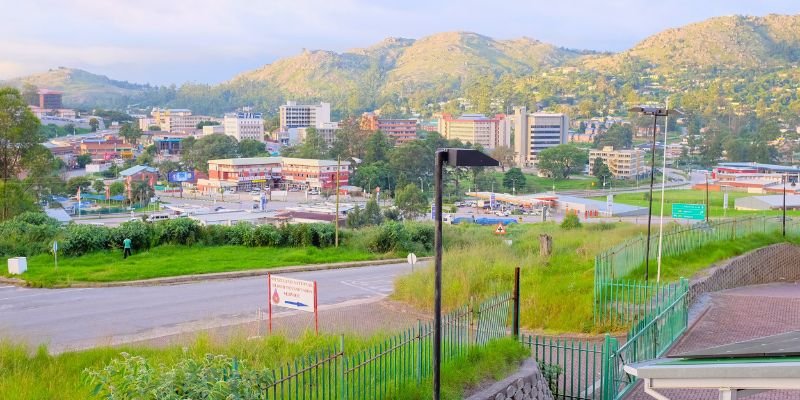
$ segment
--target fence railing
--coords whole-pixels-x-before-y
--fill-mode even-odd
[[[520,342],[530,349],[555,398],[571,400],[600,400],[602,394],[601,389],[603,351],[602,343],[593,343],[579,340],[527,335],[521,335]]]
[[[338,346],[283,366],[273,371],[272,383],[262,388],[263,399],[375,399],[392,398],[407,385],[416,385],[432,375],[433,323],[418,321],[417,325],[370,348],[350,354],[346,353],[343,340]],[[513,300],[510,294],[503,294],[484,301],[473,308],[468,305],[458,308],[442,318],[442,361],[445,363],[466,354],[469,349],[482,346],[494,339],[509,336],[510,307]]]
[[[646,251],[646,236],[642,236],[622,243],[598,255],[595,262],[594,307],[594,319],[596,324],[613,323],[630,324],[641,314],[641,303],[661,290],[658,284],[640,282],[624,281],[630,274],[645,263]],[[689,227],[676,227],[663,234],[661,257],[677,256],[695,250],[711,243],[739,239],[755,233],[768,233],[781,231],[782,221],[781,217],[769,216],[758,216],[698,223]],[[650,243],[650,252],[651,262],[657,258],[659,242],[657,235],[652,235]],[[800,221],[795,219],[786,221],[787,233],[796,234],[800,231]],[[634,301],[634,306],[626,303],[630,301]]]
[[[689,287],[687,279],[682,279],[680,283],[676,284],[676,290],[665,300],[663,308],[651,314],[646,314],[629,332],[626,342],[621,346],[616,338],[606,335],[603,347],[602,385],[603,399],[608,400],[615,400],[624,397],[634,386],[636,378],[626,373],[623,369],[624,365],[654,359],[664,355],[685,331],[688,325],[688,303],[687,299]]]

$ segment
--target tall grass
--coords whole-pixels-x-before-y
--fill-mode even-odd
[[[509,289],[513,286],[513,269],[518,266],[522,268],[521,279],[521,321],[524,328],[552,331],[591,331],[594,257],[602,250],[644,231],[643,227],[630,224],[586,224],[580,229],[565,230],[552,223],[531,225],[510,225],[506,236],[494,236],[493,227],[465,226],[453,227],[444,233],[444,242],[448,245],[443,258],[443,307],[450,309],[473,300],[479,300]],[[396,279],[394,297],[424,309],[432,309],[433,275],[431,266]],[[553,253],[549,256],[539,255],[539,234],[550,234],[553,238]],[[503,242],[508,239],[512,240],[511,247]]]

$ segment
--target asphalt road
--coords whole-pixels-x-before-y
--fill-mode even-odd
[[[168,286],[71,289],[36,289],[11,286],[0,286],[0,337],[29,343],[33,345],[46,344],[51,352],[56,353],[72,349],[79,349],[151,339],[174,334],[254,321],[259,307],[266,309],[267,301],[266,277],[257,277],[218,281],[210,281]],[[411,271],[407,264],[389,265],[285,274],[298,279],[318,280],[319,306],[329,306],[344,303],[348,304],[386,296],[392,292],[394,278]],[[291,312],[273,309],[274,313]]]

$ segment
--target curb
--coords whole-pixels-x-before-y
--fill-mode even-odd
[[[285,273],[319,271],[337,269],[355,268],[371,266],[407,263],[405,258],[388,259],[334,263],[291,266],[216,273],[186,275],[129,281],[109,282],[75,282],[63,287],[53,288],[91,288],[145,286],[159,286],[186,283],[263,276],[272,273]],[[16,278],[0,277],[0,283],[22,286],[27,286],[27,281]],[[418,262],[430,260],[434,257],[420,257]]]

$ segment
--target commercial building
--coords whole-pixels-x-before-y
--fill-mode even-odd
[[[85,141],[79,144],[79,154],[90,154],[93,162],[107,161],[119,158],[125,159],[129,159],[133,157],[133,146],[117,139],[113,140]]]
[[[786,210],[796,210],[800,209],[800,195],[795,194],[795,188],[787,188],[787,194],[784,199],[783,194],[778,195],[756,196],[738,198],[734,200],[734,206],[736,210],[757,210],[761,211],[770,210],[782,210],[785,204]]]
[[[621,179],[631,179],[645,174],[647,170],[644,159],[644,151],[640,149],[626,149],[616,150],[611,146],[604,146],[601,150],[593,149],[589,153],[589,167],[592,172],[597,157],[602,159],[603,163],[607,165],[614,178]]]
[[[151,112],[151,118],[143,118],[139,120],[140,129],[144,130],[148,130],[150,126],[155,125],[160,127],[160,130],[172,133],[194,133],[197,129],[197,125],[201,122],[205,121],[222,122],[217,118],[200,115],[193,115],[191,110],[187,109],[164,109],[154,108]]]
[[[208,165],[208,179],[198,179],[197,187],[203,193],[214,192],[220,189],[229,189],[241,191],[248,191],[254,188],[270,187],[270,183],[275,184],[281,181],[281,157],[254,157],[252,158],[242,158],[209,160]]]
[[[250,139],[264,142],[264,121],[261,113],[246,113],[240,112],[238,113],[231,113],[225,114],[223,124],[224,134],[235,138],[239,141],[246,139]]]
[[[58,91],[51,90],[45,89],[40,89],[38,92],[39,100],[38,107],[42,109],[54,110],[63,108],[62,99],[63,93]]]
[[[283,157],[282,160],[282,179],[291,186],[295,186],[304,189],[308,188],[323,189],[334,189],[336,186],[337,168],[337,161],[333,160],[323,160],[292,158]],[[350,163],[347,161],[341,161],[338,171],[339,186],[344,186],[348,184],[349,178],[349,169]]]
[[[286,131],[292,128],[317,127],[322,124],[330,122],[330,103],[323,102],[316,105],[300,105],[293,101],[288,101],[287,104],[280,106],[279,110],[280,114],[280,131]]]
[[[542,150],[567,143],[569,120],[567,115],[560,113],[529,113],[525,107],[516,107],[514,117],[515,149],[517,165],[522,166],[535,166],[538,155]]]
[[[248,191],[253,188],[276,187],[306,189],[331,189],[336,187],[336,181],[337,161],[278,157],[256,157],[252,158],[209,160],[209,179],[198,179],[198,189],[202,192],[208,193],[222,189],[228,189],[240,191]],[[342,161],[339,170],[339,187],[348,185],[350,162]]]
[[[367,131],[381,131],[391,138],[396,144],[400,144],[408,142],[417,138],[417,121],[412,119],[388,119],[380,118],[375,113],[369,112],[363,114],[360,121],[360,129]]]
[[[205,125],[202,129],[202,135],[221,134],[225,134],[225,129],[224,125]]]
[[[441,135],[449,139],[458,139],[465,143],[479,144],[486,149],[492,149],[501,146],[510,146],[511,126],[505,115],[499,114],[491,118],[480,114],[465,114],[455,118],[444,113],[438,120],[438,130]]]

